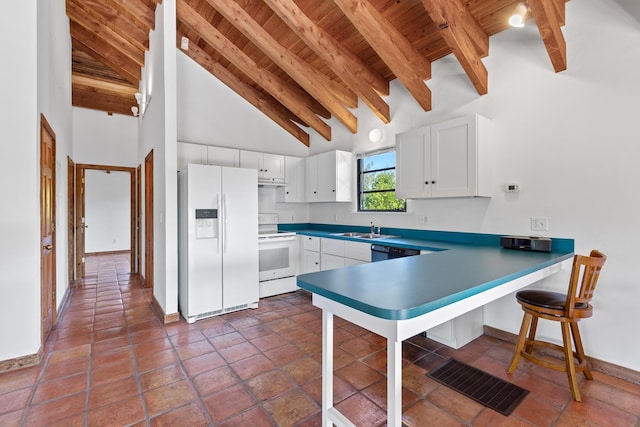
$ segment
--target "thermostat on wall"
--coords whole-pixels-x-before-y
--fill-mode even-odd
[[[515,183],[508,183],[504,185],[504,191],[508,193],[515,193],[519,192],[520,189],[519,184]]]

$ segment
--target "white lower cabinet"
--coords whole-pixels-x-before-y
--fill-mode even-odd
[[[308,236],[300,235],[299,237],[300,259],[300,269],[299,267],[300,274],[302,274],[320,271],[321,268],[320,261],[321,256],[320,251],[320,238],[312,236]]]
[[[478,308],[439,325],[426,331],[428,338],[446,345],[455,349],[457,349],[463,346],[482,335],[484,322],[483,315],[483,307]]]
[[[321,260],[322,270],[327,270],[371,262],[371,252],[369,243],[358,242],[327,238],[321,238]]]

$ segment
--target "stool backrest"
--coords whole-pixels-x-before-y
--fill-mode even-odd
[[[573,317],[573,313],[576,303],[583,303],[588,304],[592,298],[599,278],[600,272],[607,259],[605,255],[597,250],[592,250],[590,256],[576,255],[574,257],[572,270],[565,308],[567,317]]]

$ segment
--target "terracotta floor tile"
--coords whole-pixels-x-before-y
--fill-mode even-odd
[[[187,344],[204,340],[206,338],[201,331],[197,330],[190,330],[185,333],[179,333],[168,337],[175,346],[181,346]]]
[[[297,390],[294,390],[264,404],[265,410],[270,413],[273,418],[276,422],[278,426],[285,427],[294,426],[299,422],[316,414],[320,411],[320,407],[306,395]]]
[[[0,415],[8,414],[8,413],[17,411],[25,408],[26,406],[32,391],[31,388],[24,388],[14,391],[6,393],[0,395]]]
[[[544,401],[560,408],[565,406],[572,397],[569,388],[560,386],[543,378],[537,377],[532,375],[527,372],[518,378],[514,383],[519,386],[529,390],[531,396],[533,396],[540,400]]]
[[[40,367],[38,366],[2,373],[0,373],[0,394],[1,394],[23,388],[31,387],[36,384],[40,373]]]
[[[376,383],[362,390],[361,393],[378,406],[385,411],[387,410],[387,383],[385,379]],[[409,389],[402,387],[402,402],[403,408],[409,407],[421,398],[421,397]]]
[[[94,409],[120,401],[125,399],[129,399],[139,394],[138,383],[137,379],[134,376],[120,380],[107,383],[94,387],[89,390],[89,400],[88,405],[89,409]]]
[[[411,364],[403,365],[402,372],[402,385],[417,394],[422,396],[427,394],[439,386],[439,383],[426,376],[426,371],[418,366]]]
[[[256,404],[255,400],[246,390],[242,385],[236,385],[202,399],[203,402],[214,422],[219,422],[235,416]]]
[[[21,410],[16,411],[4,414],[0,414],[0,425],[4,427],[19,427],[24,412],[25,411]]]
[[[403,422],[408,426],[414,427],[423,426],[454,426],[463,425],[461,421],[452,415],[446,412],[429,402],[428,401],[420,400],[412,406],[404,411],[402,417]]]
[[[249,388],[254,396],[260,401],[265,401],[271,399],[292,389],[296,386],[289,376],[278,370],[273,370],[248,380],[245,383]]]
[[[409,342],[406,341],[402,343],[402,358],[410,362],[414,362],[419,359],[427,355],[429,352],[426,350]]]
[[[152,356],[159,352],[164,350],[173,349],[173,346],[169,339],[165,337],[157,339],[151,340],[140,344],[134,345],[133,349],[135,354],[137,358],[143,358],[148,356]]]
[[[262,354],[258,354],[231,364],[231,366],[241,380],[246,380],[275,368],[275,365],[267,357]]]
[[[236,332],[234,328],[226,322],[224,323],[206,326],[202,326],[202,333],[208,338],[212,338],[217,337],[222,335],[226,335],[231,333]]]
[[[484,406],[469,398],[445,386],[440,386],[430,393],[428,394],[427,399],[432,403],[442,409],[466,422],[470,422],[474,418],[484,409]]]
[[[341,413],[357,426],[375,426],[379,425],[387,419],[387,413],[380,408],[361,394],[357,393],[337,404],[336,407]],[[430,425],[438,425],[436,424],[429,424]],[[421,424],[426,426],[427,424]]]
[[[65,419],[81,413],[85,410],[86,392],[82,392],[76,394],[63,397],[53,400],[49,400],[34,406],[30,406],[27,410],[24,426],[45,426]]]
[[[209,353],[215,350],[213,347],[207,340],[204,340],[186,344],[176,347],[176,350],[179,356],[183,360],[187,360],[200,355]]]
[[[582,384],[580,389],[581,395],[593,398],[626,411],[632,414],[640,414],[640,395],[630,392],[596,380],[591,381],[584,381]]]
[[[275,334],[267,335],[252,339],[250,342],[261,351],[265,351],[288,344],[288,341],[280,336]]]
[[[42,402],[53,399],[87,390],[87,372],[83,372],[74,375],[57,379],[47,382],[41,382],[36,388],[31,404],[36,405]]]
[[[183,364],[189,376],[193,376],[203,372],[211,370],[226,365],[226,361],[216,352],[212,352],[186,360]]]
[[[334,374],[333,383],[333,389],[334,405],[350,396],[357,391],[349,384]],[[318,405],[322,406],[322,378],[319,378],[307,384],[302,386],[302,388]]]
[[[139,372],[144,372],[164,366],[170,365],[175,363],[178,361],[178,357],[173,349],[169,349],[165,350],[162,350],[148,356],[136,358],[136,362],[137,366]]]
[[[357,357],[363,357],[376,351],[381,348],[376,344],[363,339],[361,338],[355,337],[341,344],[340,348]]]
[[[262,322],[256,318],[250,315],[246,315],[246,317],[243,317],[229,321],[229,323],[235,330],[240,331],[244,329],[259,325]]]
[[[385,378],[379,373],[363,363],[359,362],[354,362],[336,371],[336,374],[348,383],[358,390],[360,390]]]
[[[583,418],[605,426],[630,426],[637,425],[639,419],[638,414],[632,414],[602,401],[586,396],[582,396],[583,402],[576,402],[571,400],[565,409],[564,413],[574,414]],[[516,411],[520,408],[518,407]]]
[[[196,400],[197,396],[189,381],[182,380],[149,391],[144,393],[144,398],[149,416],[154,416],[193,401]]]
[[[93,343],[92,346],[92,353],[100,353],[109,351],[129,346],[130,344],[129,336],[125,335]]]
[[[233,363],[234,362],[251,356],[260,353],[253,345],[248,342],[244,342],[239,344],[219,350],[220,355],[229,363]]]
[[[240,381],[237,377],[232,369],[226,366],[220,368],[208,371],[199,375],[192,379],[193,385],[201,396],[205,396],[222,390],[226,388],[239,383]]]
[[[176,364],[163,367],[145,373],[140,375],[140,382],[143,391],[147,391],[162,386],[185,379],[186,375],[180,366]]]
[[[171,427],[178,426],[203,427],[211,425],[211,422],[206,411],[198,405],[198,403],[194,402],[153,418],[149,421],[152,427]]]
[[[87,425],[94,427],[122,426],[145,420],[145,415],[140,395],[106,406],[96,409],[88,411]]]
[[[305,357],[305,353],[295,346],[291,344],[287,344],[287,345],[270,350],[265,352],[265,355],[270,359],[278,366],[282,366],[300,358]]]
[[[218,425],[221,427],[244,427],[248,426],[261,427],[274,426],[276,425],[269,417],[263,408],[259,407],[256,407],[229,419],[229,420]]]
[[[92,369],[90,375],[90,383],[91,387],[125,378],[134,375],[134,366],[132,360],[123,360],[113,364],[110,364],[103,368]]]
[[[296,384],[302,385],[322,376],[322,365],[309,357],[305,357],[283,366],[282,370],[287,372]]]
[[[230,333],[209,338],[209,340],[218,351],[222,349],[246,342],[246,339],[239,333],[234,331]]]

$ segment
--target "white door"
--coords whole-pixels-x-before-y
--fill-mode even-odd
[[[331,151],[317,155],[317,181],[318,201],[327,202],[336,200],[336,151]]]
[[[307,250],[303,250],[303,259],[302,274],[307,273],[316,272],[320,271],[320,253],[318,252]]]
[[[221,167],[215,166],[188,164],[187,169],[186,183],[181,183],[187,192],[187,210],[185,214],[188,225],[188,248],[184,267],[188,266],[188,276],[185,283],[181,283],[181,299],[186,297],[187,307],[181,306],[187,310],[186,317],[217,311],[223,309],[222,300],[223,277],[222,272],[222,252],[221,241],[219,234],[220,230],[221,178]],[[210,213],[216,214],[218,219],[212,218],[196,218],[196,216],[205,217],[211,217]]]
[[[196,144],[185,143],[179,142],[177,149],[177,165],[178,171],[185,169],[187,164],[191,163],[198,164],[206,164],[207,156],[207,147],[202,145]]]
[[[228,168],[222,168],[222,177],[223,189],[222,194],[223,274],[224,287],[223,292],[223,306],[227,308],[258,302],[259,296],[258,271],[258,200],[257,171],[252,169]]]
[[[435,182],[432,188],[432,197],[459,197],[475,195],[476,181],[476,128],[474,115],[448,121],[431,126],[432,162],[432,177]]]
[[[305,158],[305,181],[306,195],[305,200],[308,202],[315,202],[319,200],[318,197],[318,156],[313,156]]]
[[[279,155],[264,153],[261,167],[262,171],[262,177],[269,180],[276,181],[283,181],[285,176],[285,156]]]

